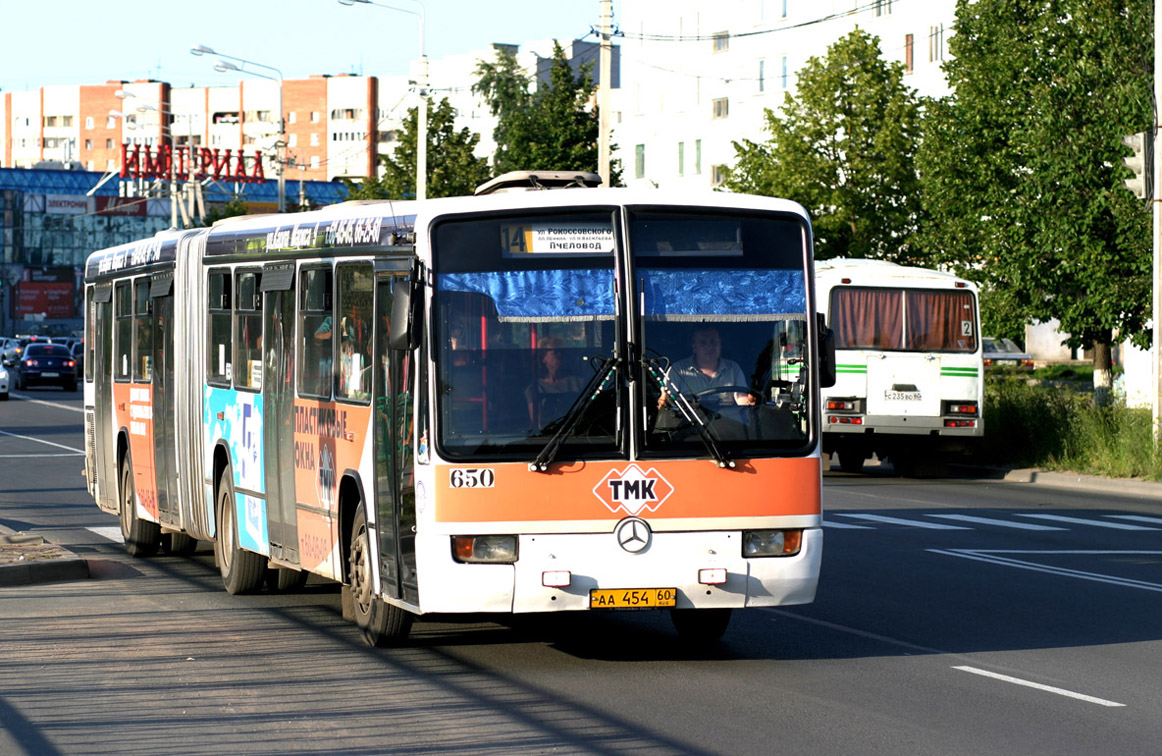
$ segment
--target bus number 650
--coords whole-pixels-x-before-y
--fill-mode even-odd
[[[453,469],[450,473],[450,484],[452,488],[490,488],[494,487],[495,477],[494,470],[489,468],[469,468],[465,469]]]

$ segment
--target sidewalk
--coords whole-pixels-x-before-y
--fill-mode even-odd
[[[1028,469],[988,468],[963,465],[952,465],[951,468],[965,477],[998,480],[1015,483],[1036,484],[1046,486],[1154,499],[1162,506],[1162,482],[1158,482],[1134,479],[1108,478],[1075,473]]]
[[[0,587],[45,582],[60,582],[89,578],[89,570],[87,562],[64,548],[47,542],[40,536],[14,532],[0,524]]]

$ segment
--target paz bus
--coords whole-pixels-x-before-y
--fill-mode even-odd
[[[835,340],[836,383],[824,392],[823,453],[837,453],[841,470],[857,473],[872,454],[890,459],[897,473],[909,475],[920,465],[963,452],[983,436],[983,372],[977,288],[974,283],[948,273],[873,260],[835,259],[816,263],[818,302]]]
[[[789,201],[719,193],[697,196],[592,187],[599,177],[539,173],[500,177],[470,197],[415,201],[350,202],[300,214],[241,217],[94,252],[87,260],[84,398],[87,486],[101,510],[118,515],[126,548],[133,555],[185,554],[210,541],[226,591],[291,590],[313,575],[342,584],[343,611],[372,646],[402,642],[418,614],[668,609],[679,637],[700,641],[720,638],[735,608],[801,604],[814,600],[822,556],[819,385],[832,370],[814,299],[811,225],[803,208]],[[728,382],[692,390],[681,377],[695,331],[717,339],[721,363],[740,367]]]

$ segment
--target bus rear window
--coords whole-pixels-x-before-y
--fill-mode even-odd
[[[973,294],[963,291],[925,290],[907,290],[880,288],[836,288],[831,295],[831,327],[835,334],[836,347],[842,349],[864,349],[953,352],[975,352],[977,343]]]

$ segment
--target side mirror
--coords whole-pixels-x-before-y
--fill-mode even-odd
[[[414,276],[405,286],[399,286],[393,297],[390,332],[387,345],[392,349],[410,351],[418,345],[418,323],[422,323],[420,307],[422,300],[422,292],[417,282],[419,277]]]
[[[834,386],[836,381],[836,361],[834,332],[826,324],[823,313],[817,313],[818,342],[819,346],[819,378],[821,387],[826,388]]]

